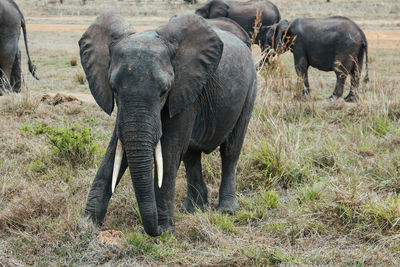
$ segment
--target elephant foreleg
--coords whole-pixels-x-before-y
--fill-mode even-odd
[[[114,160],[117,144],[117,139],[116,132],[115,129],[99,169],[89,191],[86,206],[84,212],[84,216],[90,217],[95,224],[102,225],[108,206],[112,193],[111,188]],[[121,165],[117,179],[117,186],[128,165],[127,163],[126,154],[124,154]]]
[[[158,223],[162,230],[163,231],[174,231],[173,219],[175,206],[174,206],[176,178],[177,172],[182,158],[188,147],[195,116],[192,107],[170,119],[169,116],[168,111],[164,110],[162,114],[162,130],[163,134],[161,138],[161,143],[164,169],[163,174],[163,182],[161,188],[158,187],[156,179],[154,179],[154,184],[158,216]]]
[[[21,82],[22,78],[21,73],[21,52],[18,48],[18,51],[15,57],[11,73],[10,82],[14,92],[20,92],[21,90]]]
[[[298,77],[297,84],[298,88],[302,87],[302,96],[305,97],[310,95],[310,88],[308,78],[308,71],[309,65],[307,61],[304,57],[300,57],[300,58],[295,57],[295,69]]]

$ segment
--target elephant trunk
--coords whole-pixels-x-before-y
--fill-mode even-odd
[[[157,236],[161,234],[161,230],[158,224],[158,219],[153,180],[153,161],[155,148],[159,138],[157,138],[158,134],[154,127],[147,123],[140,124],[136,123],[131,124],[127,122],[121,129],[122,141],[127,158],[128,163],[140,213],[145,231],[151,236]]]

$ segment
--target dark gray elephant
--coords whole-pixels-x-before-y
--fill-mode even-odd
[[[20,10],[14,1],[10,0],[0,0],[0,79],[0,95],[2,95],[2,90],[5,90],[11,87],[16,92],[20,92],[21,84],[21,53],[18,45],[20,33],[20,29],[22,26],[28,62],[29,70],[36,79],[37,79],[35,72],[36,68],[32,63],[30,58],[27,41],[25,20]]]
[[[193,211],[195,207],[204,207],[208,204],[207,197],[207,188],[202,176],[201,161],[201,152],[209,153],[219,146],[222,160],[222,178],[219,197],[219,210],[232,213],[237,207],[237,202],[235,197],[236,167],[252,110],[256,92],[256,73],[250,52],[243,42],[231,33],[218,29],[197,15],[180,16],[155,30],[147,31],[134,35],[132,29],[121,16],[114,13],[106,13],[97,18],[84,34],[79,42],[82,65],[86,74],[92,94],[101,108],[110,115],[113,110],[115,100],[118,108],[115,129],[103,160],[89,192],[84,214],[96,223],[101,225],[105,216],[109,201],[113,191],[128,166],[132,179],[141,217],[146,233],[153,236],[159,235],[164,231],[173,231],[174,199],[176,174],[181,161],[185,163],[187,182],[187,198],[184,205],[188,211]],[[153,183],[153,158],[155,167]]]
[[[238,23],[248,34],[251,38],[254,31],[254,25],[257,13],[257,10],[263,10],[261,20],[262,26],[266,26],[274,24],[280,22],[280,14],[278,8],[274,4],[269,1],[265,0],[253,0],[245,2],[230,1],[224,0],[210,0],[204,5],[196,9],[195,13],[205,18],[211,18],[226,17],[231,19]],[[255,43],[258,44],[258,36],[255,40]]]
[[[245,30],[237,23],[231,19],[224,17],[219,17],[221,18],[207,19],[208,22],[210,22],[219,28],[219,29],[224,30],[230,32],[234,34],[240,39],[249,47],[251,46],[252,41],[251,39]]]
[[[331,99],[342,97],[344,85],[347,76],[351,74],[351,85],[349,95],[344,99],[347,101],[355,101],[357,97],[354,90],[358,87],[362,69],[364,52],[366,57],[366,74],[365,81],[368,82],[368,45],[366,37],[362,30],[351,20],[345,17],[336,16],[323,19],[303,18],[297,18],[290,22],[284,19],[279,23],[272,26],[262,27],[260,31],[260,41],[263,51],[271,47],[282,52],[289,50],[294,54],[294,65],[299,78],[304,81],[304,86],[303,95],[308,95],[310,91],[308,79],[308,68],[311,66],[323,71],[335,71],[337,78],[337,82],[333,93]],[[290,48],[287,44],[291,44]]]

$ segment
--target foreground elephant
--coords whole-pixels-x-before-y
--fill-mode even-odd
[[[238,207],[235,195],[236,175],[235,170],[252,110],[256,93],[256,74],[250,52],[246,45],[234,35],[211,26],[207,21],[196,15],[181,16],[160,27],[156,30],[147,31],[134,35],[132,29],[121,16],[114,13],[106,13],[97,18],[84,34],[79,42],[82,65],[86,74],[92,94],[99,105],[106,113],[111,114],[116,101],[118,109],[115,128],[109,146],[89,192],[85,212],[95,223],[102,224],[112,192],[128,166],[130,171],[141,217],[146,233],[153,236],[159,235],[164,231],[173,231],[174,199],[176,174],[182,159],[185,165],[188,189],[185,207],[188,211],[193,211],[195,207],[203,207],[207,205],[207,188],[202,177],[201,160],[201,152],[209,153],[219,146],[222,160],[222,179],[219,198],[219,210],[233,212]],[[153,183],[153,159],[155,159],[155,167]]]
[[[197,9],[196,9],[195,13],[205,18],[211,18],[226,17],[231,19],[238,23],[248,34],[251,38],[254,31],[253,27],[254,27],[257,11],[263,9],[261,20],[262,26],[266,26],[274,24],[280,22],[280,15],[279,11],[275,5],[269,1],[265,0],[253,0],[245,2],[230,1],[224,0],[210,0],[204,5]],[[254,42],[258,45],[258,35]]]
[[[351,74],[351,85],[349,95],[344,99],[347,101],[355,101],[357,98],[354,90],[358,87],[361,74],[364,55],[366,56],[366,74],[365,81],[369,81],[368,74],[368,45],[366,37],[362,30],[351,20],[345,17],[336,16],[323,19],[301,18],[296,18],[290,24],[286,19],[272,26],[262,27],[260,31],[260,42],[263,51],[271,47],[276,50],[291,51],[294,56],[294,64],[298,76],[304,83],[303,95],[308,95],[310,91],[308,79],[308,68],[311,66],[323,71],[335,71],[337,78],[337,82],[333,93],[331,99],[340,98],[343,94],[344,85],[347,75]]]
[[[36,79],[37,79],[35,72],[36,68],[32,63],[30,58],[27,41],[25,20],[21,12],[15,2],[11,0],[0,0],[0,75],[0,95],[2,95],[2,91],[7,89],[10,87],[16,92],[20,92],[21,88],[21,53],[18,44],[20,33],[20,29],[22,26],[28,62],[29,70]]]

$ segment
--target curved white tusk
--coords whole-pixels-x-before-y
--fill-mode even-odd
[[[113,194],[116,186],[117,179],[121,165],[124,151],[122,143],[118,138],[117,145],[115,156],[113,171],[112,180],[112,192]]]
[[[157,171],[158,181],[158,187],[161,188],[163,179],[163,160],[162,155],[161,142],[159,141],[156,146],[155,149],[155,155]]]

